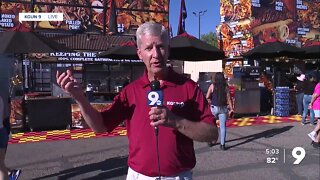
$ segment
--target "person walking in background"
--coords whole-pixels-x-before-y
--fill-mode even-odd
[[[313,72],[312,75],[316,78],[317,84],[314,90],[314,92],[312,96],[311,101],[309,105],[309,108],[314,110],[315,118],[317,121],[317,125],[313,131],[308,134],[308,136],[312,139],[313,143],[313,145],[319,147],[320,125],[320,80],[319,75],[315,72]]]
[[[320,129],[319,116],[318,118],[318,122],[316,126],[313,130],[313,131],[308,134],[308,135],[311,139],[312,141],[312,145],[317,148],[319,148],[320,146]]]
[[[6,151],[8,143],[8,134],[6,128],[3,127],[4,115],[4,103],[2,98],[0,95],[0,179],[4,179],[4,180],[8,179],[8,170],[6,166],[5,165],[5,159]]]
[[[220,147],[222,150],[226,150],[225,144],[226,134],[226,121],[228,117],[228,106],[229,104],[230,112],[233,112],[233,106],[231,98],[230,91],[223,73],[219,72],[215,74],[215,75],[213,83],[210,85],[207,92],[206,97],[208,101],[211,105],[211,111],[213,115],[217,118],[219,118],[220,124]],[[212,146],[214,144],[210,143],[209,142],[209,146]]]
[[[309,105],[311,101],[312,95],[314,91],[315,87],[317,83],[316,79],[317,79],[315,75],[309,74],[307,74],[307,77],[304,84],[303,89],[304,96],[303,97],[303,111],[301,124],[304,125],[306,124],[306,118],[308,114],[308,110],[310,113],[310,125],[315,125],[316,121],[315,123],[314,113],[313,109],[311,109],[310,110]]]
[[[9,121],[10,111],[10,107],[6,107],[9,105],[6,102],[10,103],[10,101],[4,101],[2,97],[0,95],[0,179],[3,180],[8,180],[6,179],[13,180],[17,180],[21,172],[21,170],[15,170],[9,171],[5,164],[5,159],[8,143],[10,131],[10,124],[8,128],[8,123],[11,123],[5,121]]]
[[[115,98],[111,106],[102,112],[99,112],[93,108],[83,94],[81,89],[81,85],[77,82],[70,71],[56,74],[58,84],[75,99],[87,124],[96,132],[110,132],[119,125],[122,121],[126,120],[129,146],[128,168],[127,180],[146,179],[154,179],[161,176],[161,179],[192,179],[192,169],[195,167],[196,161],[193,141],[207,142],[216,141],[218,137],[218,131],[212,114],[211,114],[209,106],[202,92],[195,82],[184,76],[175,72],[166,66],[168,58],[169,48],[169,38],[168,33],[165,28],[160,24],[151,22],[147,22],[139,26],[136,32],[137,42],[137,53],[139,57],[144,63],[146,67],[144,74],[138,79],[127,85]],[[150,84],[156,80],[160,82],[160,88],[163,93],[163,105],[152,107],[148,106],[148,95],[151,89]],[[156,154],[158,151],[162,158],[158,161]]]
[[[302,115],[303,113],[303,100],[304,94],[303,90],[305,79],[305,74],[299,74],[301,75],[297,77],[298,82],[297,80],[294,90],[295,88],[296,94],[296,102],[298,111],[298,115]]]

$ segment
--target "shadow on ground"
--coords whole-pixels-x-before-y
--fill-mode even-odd
[[[245,140],[245,141],[232,145],[227,148],[228,149],[248,143],[257,139],[264,138],[270,138],[276,135],[278,135],[285,132],[290,130],[294,126],[287,126],[280,128],[276,128],[264,131],[260,133],[255,134],[243,137],[230,140],[226,141],[227,142],[237,141],[241,140]]]
[[[278,135],[285,132],[290,130],[290,129],[294,127],[295,126],[284,126],[286,127],[279,128],[275,128],[271,129],[258,133],[242,137],[234,139],[228,140],[227,139],[226,143],[235,141],[239,141],[244,140],[244,141],[238,143],[230,146],[227,146],[226,149],[230,149],[234,147],[243,145],[244,144],[249,143],[255,140],[262,138],[270,138],[276,135]],[[210,151],[207,147],[205,147],[196,150],[196,153],[200,153]],[[219,143],[217,143],[213,145],[219,145]]]
[[[121,157],[117,157],[111,158],[101,162],[86,165],[74,168],[64,170],[58,173],[53,174],[37,178],[35,178],[35,180],[55,178],[61,180],[72,179],[70,178],[76,179],[76,177],[82,176],[81,179],[99,180],[104,179],[113,178],[123,176],[127,174],[127,168],[128,170],[127,162],[128,158],[127,156],[123,156]],[[102,173],[93,173],[98,175],[89,177],[85,177],[85,174],[93,172],[97,172],[95,171],[99,171]]]

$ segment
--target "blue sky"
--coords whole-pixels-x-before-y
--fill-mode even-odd
[[[215,28],[220,22],[220,16],[219,12],[220,0],[185,0],[186,7],[187,11],[186,28],[186,31],[190,34],[196,37],[198,37],[198,17],[197,17],[192,13],[194,12],[199,13],[197,12],[207,10],[207,12],[202,16],[201,17],[201,25],[200,31],[201,29],[201,34],[206,34],[210,32],[210,31],[215,32]],[[178,25],[179,19],[180,5],[180,1],[182,0],[170,0],[169,13],[169,23],[171,24],[173,31],[173,35],[176,36]]]

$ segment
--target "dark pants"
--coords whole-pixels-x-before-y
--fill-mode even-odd
[[[3,122],[3,125],[5,129],[6,129],[8,134],[10,134],[11,127],[10,122],[10,118],[8,117],[9,118],[5,118]]]
[[[308,107],[311,101],[312,95],[304,95],[303,101],[304,105],[303,113],[302,118],[302,123],[305,123],[306,122],[306,118],[308,114],[308,111],[310,111],[310,122],[311,124],[315,124],[315,115],[313,110],[312,109],[308,109]]]
[[[299,93],[297,94],[296,95],[296,100],[297,104],[298,114],[301,115],[303,114],[303,99],[304,93]]]

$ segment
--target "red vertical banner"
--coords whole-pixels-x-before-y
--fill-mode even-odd
[[[181,34],[185,32],[185,20],[187,17],[187,12],[185,2],[184,0],[181,0],[180,13],[179,22],[177,35]]]

